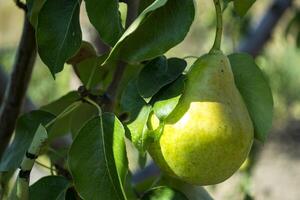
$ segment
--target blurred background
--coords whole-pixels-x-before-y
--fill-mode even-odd
[[[246,51],[256,57],[256,62],[263,71],[270,83],[273,92],[275,109],[274,114],[273,126],[266,143],[256,143],[250,157],[241,170],[225,182],[215,186],[206,187],[216,200],[240,200],[244,199],[273,200],[300,200],[300,89],[300,1],[278,0],[266,0],[256,2],[244,19],[235,16],[230,5],[224,12],[224,21],[225,25],[223,45],[224,53],[229,54],[239,50]],[[27,95],[36,108],[46,104],[59,97],[71,90],[77,89],[80,83],[74,74],[71,66],[66,66],[62,72],[58,74],[56,80],[53,79],[48,68],[37,58]],[[5,81],[9,76],[22,30],[23,22],[23,11],[17,8],[13,0],[2,1],[0,3],[0,80],[1,96],[5,85]],[[189,33],[184,41],[179,45],[167,52],[167,56],[174,57],[199,56],[209,51],[214,39],[215,18],[212,1],[197,0],[197,15]],[[89,22],[85,12],[82,8],[81,23],[83,31],[83,39],[89,41],[97,41],[97,35]],[[132,159],[130,168],[134,171],[139,171],[136,152],[131,152],[128,159]],[[126,13],[126,7],[122,3],[120,10],[122,14]],[[194,58],[189,58],[187,62],[192,63]]]

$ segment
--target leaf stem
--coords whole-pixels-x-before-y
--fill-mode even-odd
[[[50,170],[52,172],[53,171],[57,171],[51,167],[48,166],[36,160],[35,163],[41,166],[42,167],[43,167]]]
[[[88,102],[94,106],[98,109],[98,115],[101,116],[102,115],[102,111],[100,106],[95,102],[89,98],[87,97],[83,98]]]
[[[214,43],[212,48],[210,52],[217,50],[220,50],[222,37],[223,25],[222,18],[222,14],[221,1],[219,0],[213,0],[215,7],[217,20],[216,27],[216,33]]]
[[[47,124],[45,126],[46,130],[47,129],[52,125],[58,120],[62,118],[70,113],[77,108],[80,104],[80,103],[81,102],[77,101],[75,102],[70,105],[64,110],[56,117]]]

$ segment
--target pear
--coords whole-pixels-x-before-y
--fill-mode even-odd
[[[232,70],[228,58],[220,51],[215,51],[198,58],[188,73],[185,90],[178,104],[174,110],[165,121],[165,124],[160,138],[149,145],[148,151],[159,167],[168,175],[194,185],[208,185],[220,183],[232,176],[240,167],[247,157],[252,145],[254,136],[253,125],[246,107],[240,94],[235,85]],[[150,120],[151,127],[157,127],[158,121],[154,114]]]

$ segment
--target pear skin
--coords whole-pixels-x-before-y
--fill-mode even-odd
[[[194,63],[187,75],[187,80],[185,90],[176,108],[165,121],[165,125],[161,136],[159,140],[153,142],[149,147],[149,153],[158,165],[167,175],[172,176],[188,183],[196,185],[208,185],[220,183],[232,176],[240,167],[247,157],[252,145],[254,136],[253,125],[247,109],[241,96],[235,85],[232,70],[228,59],[220,50],[201,57]],[[157,126],[155,120],[153,115],[150,121],[153,127]]]

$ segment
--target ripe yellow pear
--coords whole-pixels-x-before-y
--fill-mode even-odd
[[[153,142],[149,147],[149,153],[164,172],[169,175],[195,185],[208,185],[220,183],[228,178],[236,171],[237,171],[247,157],[253,142],[253,126],[246,107],[240,94],[235,85],[232,70],[228,58],[220,51],[217,51],[200,57],[193,65],[187,75],[185,90],[176,108],[166,120],[162,134],[159,140]],[[157,120],[153,115],[150,120],[151,127],[157,127]]]

